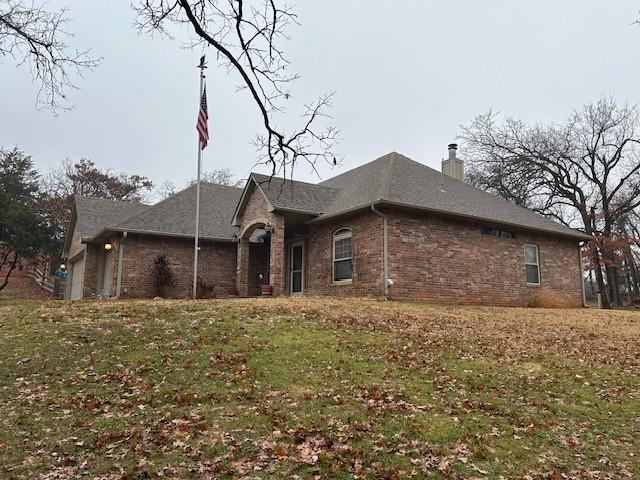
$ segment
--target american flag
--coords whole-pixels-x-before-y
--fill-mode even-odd
[[[206,95],[206,85],[203,90],[198,117],[197,123],[196,127],[199,134],[200,147],[202,151],[207,145],[209,137],[207,124],[208,120],[208,115]]]

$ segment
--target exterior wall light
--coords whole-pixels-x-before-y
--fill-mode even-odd
[[[111,243],[105,243],[104,245],[104,249],[105,251],[109,251],[112,250],[113,247]]]
[[[272,233],[273,230],[273,226],[270,224],[266,224],[264,228],[265,232],[268,233]]]
[[[232,236],[232,241],[233,243],[237,243],[239,242],[239,238],[237,234],[234,233],[233,238]]]

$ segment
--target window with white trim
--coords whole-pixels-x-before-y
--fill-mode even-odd
[[[348,228],[340,228],[333,234],[333,282],[344,282],[352,280],[352,231]]]
[[[529,284],[540,284],[539,250],[537,245],[529,244],[525,244],[524,249],[524,254],[526,274],[526,282]]]

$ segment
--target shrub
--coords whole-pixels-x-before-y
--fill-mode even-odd
[[[163,298],[167,296],[167,291],[175,285],[175,279],[168,258],[164,255],[158,255],[154,261],[153,272],[153,279],[159,296]]]
[[[573,308],[578,306],[575,301],[573,301],[565,296],[557,293],[545,288],[541,288],[533,294],[529,301],[528,306],[532,308]]]
[[[212,283],[210,283],[203,279],[198,276],[196,284],[196,298],[200,298],[204,299],[209,298],[215,298],[215,285]]]

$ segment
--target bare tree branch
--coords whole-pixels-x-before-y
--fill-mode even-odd
[[[297,24],[297,17],[288,5],[280,5],[274,0],[141,0],[134,5],[138,20],[138,29],[148,32],[160,32],[170,37],[175,26],[185,26],[198,37],[190,46],[206,45],[214,49],[221,64],[230,71],[235,71],[241,78],[240,90],[248,90],[260,114],[264,131],[255,138],[255,144],[259,153],[258,163],[266,164],[271,170],[272,174],[291,175],[296,165],[301,159],[314,169],[318,161],[337,162],[333,152],[340,133],[335,127],[317,125],[329,118],[326,113],[332,102],[332,94],[325,94],[304,107],[302,128],[288,132],[276,126],[275,115],[285,113],[285,102],[291,98],[290,86],[299,78],[298,74],[290,73],[290,63],[280,45],[281,41],[287,39],[286,32],[288,25]]]
[[[76,88],[71,77],[82,76],[83,72],[97,66],[101,59],[89,57],[89,51],[72,50],[66,42],[71,35],[64,29],[69,20],[66,9],[52,12],[45,10],[45,4],[39,5],[22,0],[5,0],[0,3],[0,57],[10,57],[16,61],[18,65],[28,64],[33,77],[40,85],[37,100],[38,107],[46,107],[53,111],[71,108],[66,101],[67,90]]]
[[[467,127],[463,127],[462,139],[471,165],[469,179],[476,185],[561,222],[582,229],[597,238],[597,246],[590,250],[596,257],[593,263],[599,268],[604,264],[612,300],[617,303],[618,293],[615,289],[621,249],[628,248],[629,229],[621,229],[621,224],[629,220],[640,206],[640,111],[636,105],[618,105],[613,98],[604,98],[575,111],[566,122],[556,125],[529,125],[512,117],[498,123],[498,116],[491,112],[479,116]],[[605,281],[600,276],[598,282],[602,290]]]

